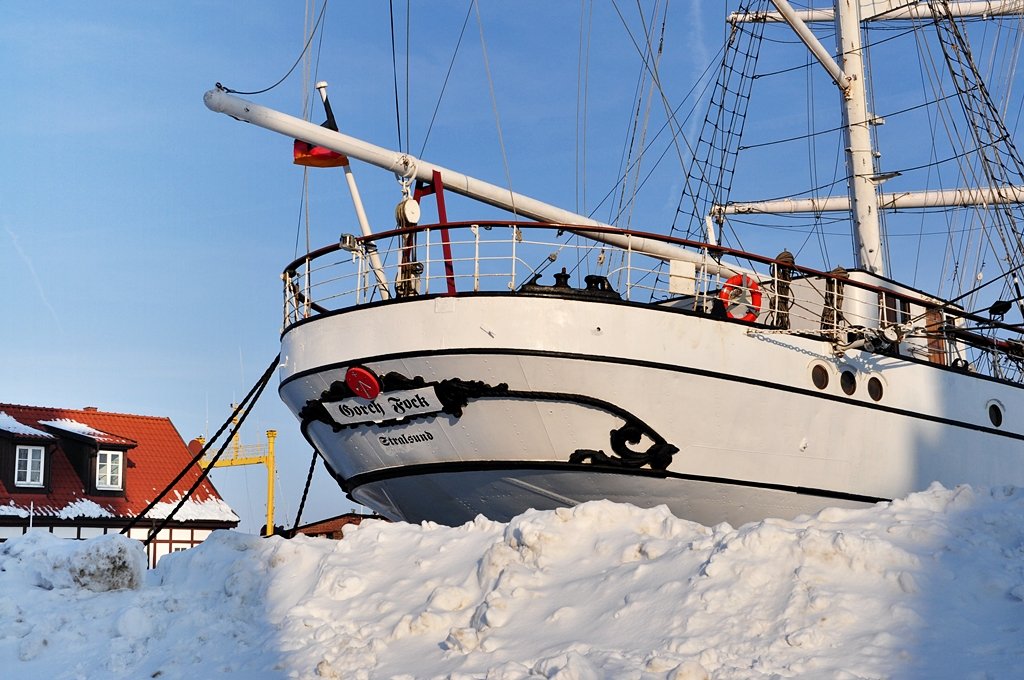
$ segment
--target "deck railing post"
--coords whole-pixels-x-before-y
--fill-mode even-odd
[[[431,231],[429,228],[424,230],[425,234],[425,255],[426,261],[424,267],[424,294],[430,294],[430,283],[432,274],[431,239]]]
[[[480,282],[480,246],[479,225],[473,224],[470,229],[474,237],[474,261],[473,284],[473,288],[474,292],[479,292]]]
[[[509,290],[515,290],[516,274],[517,254],[518,228],[514,225],[510,225],[512,229],[512,264],[511,278],[508,284]]]

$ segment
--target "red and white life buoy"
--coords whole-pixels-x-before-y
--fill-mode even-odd
[[[720,291],[718,296],[724,305],[726,315],[730,318],[751,322],[756,320],[761,307],[762,295],[756,280],[746,275],[736,274],[728,279]]]

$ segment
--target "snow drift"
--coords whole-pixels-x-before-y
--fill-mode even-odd
[[[506,525],[479,519],[458,528],[367,522],[347,530],[345,540],[261,538],[222,531],[196,549],[164,557],[155,571],[141,572],[137,544],[117,536],[72,543],[33,533],[0,546],[0,619],[0,661],[7,677],[238,678],[487,678],[491,680],[622,678],[649,679],[750,678],[1007,677],[1018,673],[1024,645],[1024,492],[1014,489],[985,491],[935,489],[865,510],[830,510],[795,521],[769,520],[735,529],[725,524],[710,528],[675,518],[666,511],[599,502],[556,511],[526,513]]]

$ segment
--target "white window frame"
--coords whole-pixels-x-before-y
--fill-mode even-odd
[[[97,451],[96,475],[95,482],[97,490],[123,490],[123,468],[124,452],[116,450],[105,450],[101,449]],[[106,465],[106,475],[101,474]],[[116,477],[116,482],[111,480]]]
[[[15,485],[19,487],[29,487],[40,488],[44,486],[45,474],[45,447],[41,446],[18,444],[16,448],[15,465]],[[38,468],[34,470],[33,462],[38,462]]]

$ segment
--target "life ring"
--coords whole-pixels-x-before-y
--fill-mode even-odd
[[[756,280],[746,275],[736,274],[728,279],[718,295],[725,308],[725,313],[728,318],[751,322],[756,320],[761,307],[762,295]],[[741,316],[737,315],[744,309],[748,311]]]

